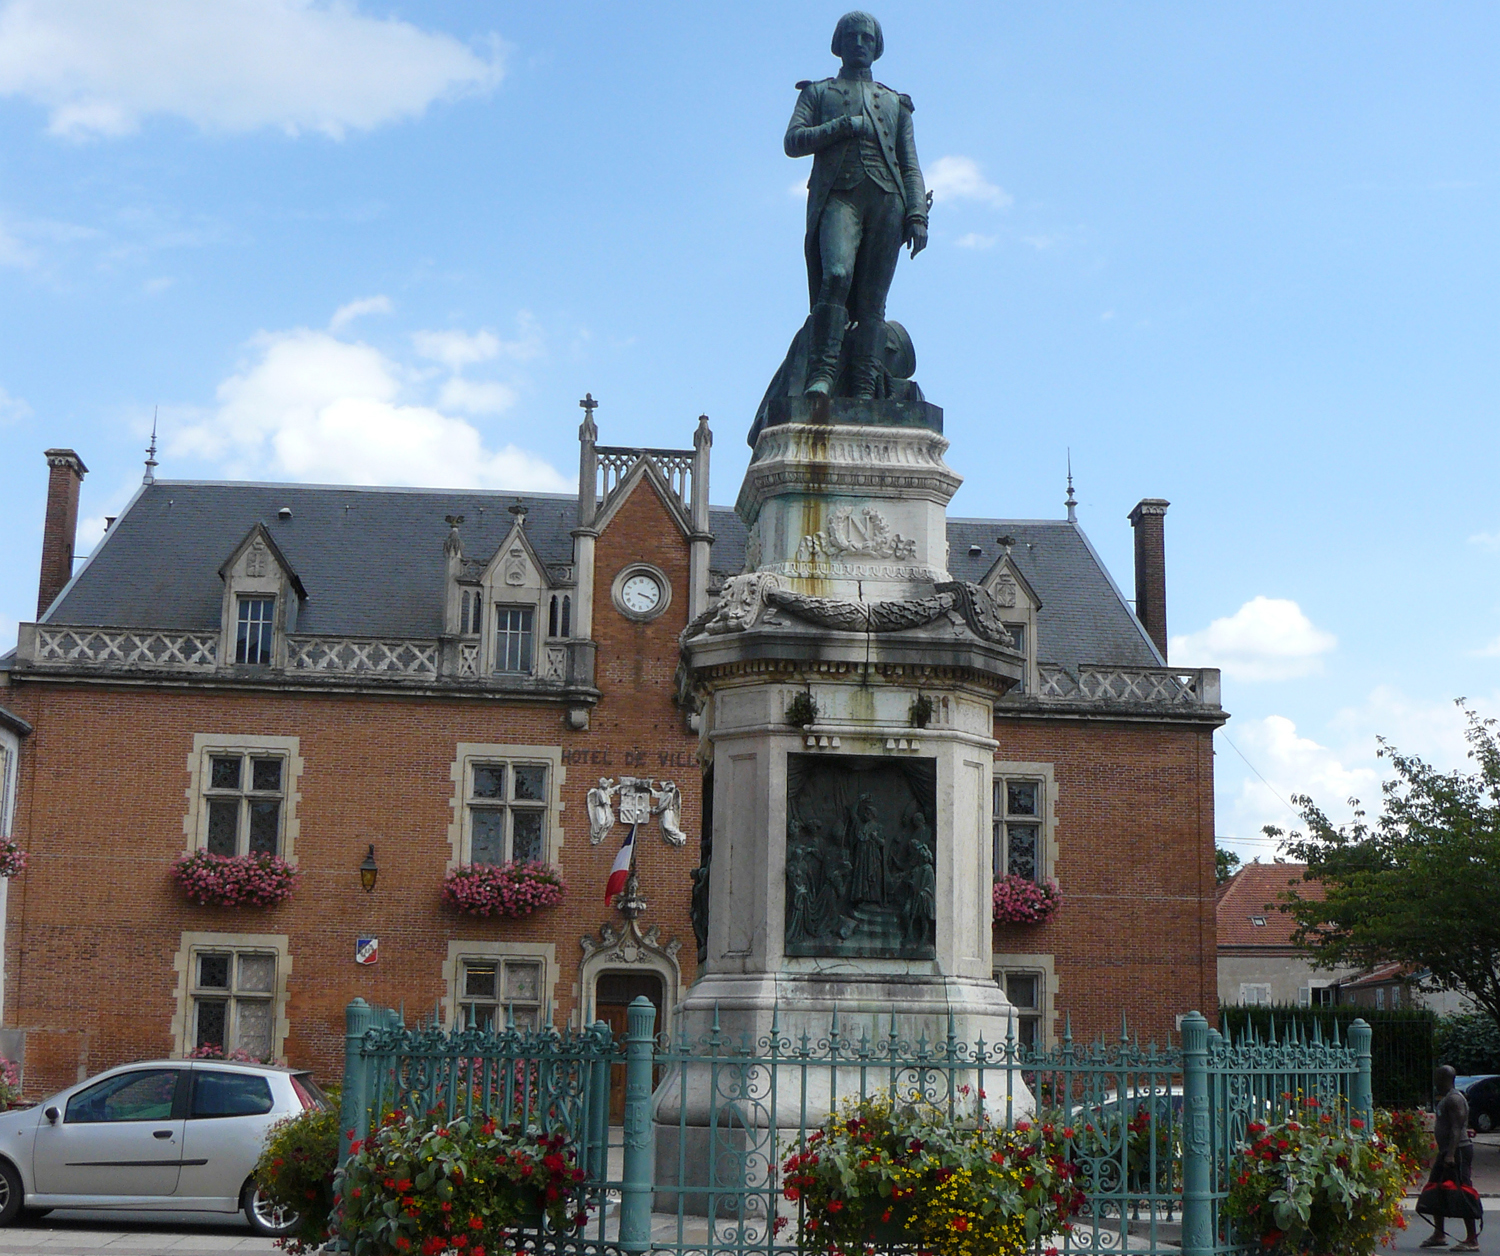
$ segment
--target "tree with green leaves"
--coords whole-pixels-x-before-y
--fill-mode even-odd
[[[1225,848],[1216,845],[1215,853],[1216,867],[1216,880],[1218,884],[1222,885],[1233,877],[1241,863],[1240,857],[1235,853]]]
[[[1500,744],[1495,723],[1464,707],[1468,720],[1467,738],[1477,771],[1442,772],[1380,739],[1379,755],[1390,763],[1395,775],[1382,784],[1382,810],[1373,823],[1355,800],[1353,821],[1336,827],[1310,797],[1294,796],[1308,831],[1288,834],[1270,825],[1264,831],[1307,866],[1306,880],[1321,882],[1326,898],[1303,897],[1293,889],[1285,899],[1298,924],[1293,940],[1308,949],[1321,967],[1398,961],[1427,969],[1434,985],[1466,994],[1500,1026]]]

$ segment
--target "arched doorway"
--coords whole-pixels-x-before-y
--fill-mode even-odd
[[[606,971],[597,975],[593,1000],[595,1019],[608,1024],[617,1043],[623,1043],[627,1028],[628,1006],[638,997],[647,997],[656,1008],[656,1026],[663,1025],[664,993],[662,978],[658,973],[638,967],[627,971]],[[625,1092],[625,1068],[622,1062],[612,1067],[609,1106],[609,1121],[613,1126],[623,1123]]]

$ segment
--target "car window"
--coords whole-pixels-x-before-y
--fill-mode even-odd
[[[135,1071],[108,1078],[73,1095],[67,1103],[65,1118],[66,1123],[92,1123],[134,1121],[157,1121],[170,1119],[179,1069],[152,1069]]]
[[[261,1075],[202,1070],[195,1070],[195,1082],[190,1116],[194,1118],[227,1117],[264,1114],[271,1111],[273,1104],[271,1092],[267,1079]]]

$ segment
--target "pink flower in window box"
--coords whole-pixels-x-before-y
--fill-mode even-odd
[[[455,909],[472,915],[522,917],[540,908],[555,906],[563,901],[567,887],[559,869],[541,862],[515,861],[498,864],[468,864],[455,869],[446,876],[442,891],[444,901]]]
[[[297,869],[280,857],[262,853],[239,856],[222,856],[199,850],[178,858],[172,866],[172,876],[189,901],[205,906],[236,906],[269,907],[282,903],[291,895],[300,876]]]
[[[0,878],[12,878],[24,870],[27,860],[27,853],[20,848],[18,843],[12,839],[8,839],[0,843]]]
[[[1041,883],[1016,875],[1007,875],[995,881],[993,889],[993,916],[997,922],[1029,924],[1043,923],[1056,911],[1062,900],[1056,883],[1050,879]]]

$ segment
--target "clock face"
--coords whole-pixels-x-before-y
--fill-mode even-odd
[[[662,599],[662,588],[657,579],[649,574],[641,573],[632,576],[626,580],[621,588],[621,601],[628,610],[636,614],[646,614],[657,608]]]

